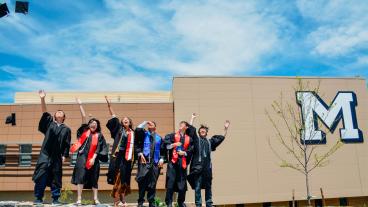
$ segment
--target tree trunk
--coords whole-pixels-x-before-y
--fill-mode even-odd
[[[307,196],[308,206],[311,206],[311,198],[309,186],[309,173],[306,173],[305,178],[306,178],[306,182]]]

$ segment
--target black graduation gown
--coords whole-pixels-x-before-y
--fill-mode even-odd
[[[188,181],[192,188],[195,189],[195,184],[198,178],[202,176],[202,181],[201,188],[204,189],[208,186],[211,186],[212,182],[212,170],[211,155],[211,151],[215,151],[218,146],[222,143],[225,137],[221,135],[215,135],[209,139],[205,138],[201,138],[196,135],[194,137],[194,146],[193,155],[190,167],[190,172],[188,176]],[[195,134],[196,128],[190,125],[189,130],[194,131]]]
[[[58,188],[62,188],[62,156],[69,157],[69,152],[71,137],[71,129],[64,124],[58,126],[56,122],[54,122],[52,115],[46,112],[42,116],[39,123],[39,131],[45,135],[35,169],[32,179],[35,183],[43,176],[48,172],[47,186],[51,186],[51,183],[55,184]]]
[[[146,184],[149,188],[154,189],[156,188],[157,181],[160,174],[160,169],[156,163],[154,163],[154,154],[156,145],[156,141],[155,137],[151,134],[150,139],[150,155],[145,157],[147,163],[143,165],[138,157],[138,170],[136,178],[136,181],[140,184]],[[137,154],[142,153],[141,157],[145,155],[143,155],[144,142],[146,130],[142,128],[136,128],[135,133],[136,138],[137,136],[136,148],[135,150]],[[161,140],[160,151],[160,159],[164,160],[166,152],[166,150],[165,145],[163,140]]]
[[[116,176],[120,169],[121,184],[130,186],[130,181],[131,173],[134,161],[135,160],[127,161],[125,158],[125,153],[128,137],[122,125],[117,117],[114,117],[107,121],[109,122],[106,125],[109,130],[111,134],[111,138],[114,139],[111,155],[112,154],[107,175],[107,180],[108,184],[114,185]],[[122,138],[120,148],[118,151],[118,153],[114,158],[114,154],[119,143]],[[134,149],[133,156],[136,159],[136,153]],[[135,135],[134,140],[136,144],[136,137]]]
[[[174,148],[170,149],[167,150],[168,156],[168,162],[166,176],[166,188],[169,188],[173,186],[174,192],[185,191],[187,190],[187,169],[189,165],[191,160],[193,148],[193,139],[191,134],[188,134],[188,131],[185,133],[189,136],[190,140],[189,146],[185,152],[187,153],[186,159],[186,163],[187,167],[186,169],[183,169],[181,164],[182,162],[182,158],[180,155],[176,163],[172,163],[173,149]],[[165,144],[166,147],[171,144],[175,143],[175,133],[171,133],[166,135],[164,140]],[[182,142],[182,146],[184,146],[184,142],[180,141]]]
[[[91,144],[92,138],[92,133],[89,136],[78,150],[77,158],[75,166],[73,171],[71,183],[76,185],[79,184],[84,184],[84,189],[98,188],[98,182],[100,171],[100,162],[98,161],[107,162],[108,160],[108,151],[105,139],[102,133],[98,133],[98,141],[96,151],[97,156],[94,165],[89,169],[86,168],[86,163]],[[86,129],[88,131],[88,125],[83,123],[79,129],[78,128],[77,134],[78,140]]]

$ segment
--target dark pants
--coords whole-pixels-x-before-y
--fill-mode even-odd
[[[156,191],[156,186],[157,182],[160,172],[160,168],[156,165],[152,163],[146,164],[144,164],[138,163],[138,173],[136,179],[138,183],[139,191],[138,204],[143,204],[145,200],[144,199],[146,191],[147,193],[147,199],[150,204],[150,206],[152,205],[155,199]]]
[[[202,206],[201,188],[202,184],[202,176],[199,176],[195,183],[195,202],[196,206]],[[205,195],[206,207],[212,207],[212,195],[211,182],[210,182],[206,184],[205,193]]]
[[[44,192],[47,185],[48,177],[48,172],[46,172],[40,179],[35,182],[34,193],[35,197],[38,199],[42,200],[44,196]],[[51,193],[53,200],[58,200],[61,194],[61,190],[52,182],[50,187],[51,189]]]
[[[170,189],[167,189],[166,193],[166,197],[165,201],[167,206],[171,206],[173,201],[173,195],[174,191],[171,187]],[[186,191],[179,191],[178,194],[177,202],[179,206],[179,207],[183,207],[184,205],[186,193]]]
[[[178,193],[177,202],[179,207],[182,207],[186,205],[184,205],[187,187],[186,185],[187,179],[187,170],[182,168],[180,162],[175,164],[174,164],[170,162],[168,165],[167,172],[166,189],[166,196],[165,201],[167,206],[171,206],[173,201],[173,194],[175,189],[176,189]]]
[[[148,187],[148,183],[143,183],[143,182],[138,184],[139,188],[139,193],[138,204],[143,204],[145,200],[144,197],[145,197],[145,193],[147,190],[147,199],[149,203],[153,203],[155,199],[156,189]]]

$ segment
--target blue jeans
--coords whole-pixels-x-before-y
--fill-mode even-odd
[[[196,206],[202,206],[201,188],[202,182],[202,176],[199,176],[195,183],[195,202]],[[207,185],[206,183],[205,193],[206,207],[212,207],[213,202],[212,201],[212,191],[211,186],[212,188],[212,183],[208,183]]]
[[[44,192],[46,188],[48,177],[48,172],[46,172],[45,175],[40,178],[35,184],[34,190],[34,194],[37,199],[43,200],[44,194]],[[53,200],[58,200],[61,194],[61,190],[53,183],[52,182],[50,189],[51,187],[51,193]]]

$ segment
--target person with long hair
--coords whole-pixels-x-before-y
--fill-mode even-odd
[[[108,106],[109,112],[112,117],[106,125],[110,132],[111,136],[114,140],[112,148],[112,158],[109,164],[109,168],[107,176],[108,185],[109,184],[113,185],[113,189],[111,195],[114,199],[114,206],[127,206],[125,198],[127,195],[131,193],[130,183],[131,181],[131,173],[135,155],[135,134],[133,128],[133,124],[131,118],[127,117],[123,117],[120,121],[116,116],[111,106],[110,100],[105,96],[106,101]]]
[[[77,200],[76,204],[81,206],[82,192],[83,189],[93,189],[93,194],[94,204],[96,205],[100,204],[98,197],[98,183],[100,172],[100,161],[104,162],[108,162],[108,151],[105,139],[101,131],[100,121],[95,118],[90,119],[87,124],[85,112],[80,99],[77,99],[82,117],[82,124],[77,131],[77,140],[75,144],[71,147],[70,152],[73,153],[77,153],[77,157],[72,176],[71,183],[77,185]]]

